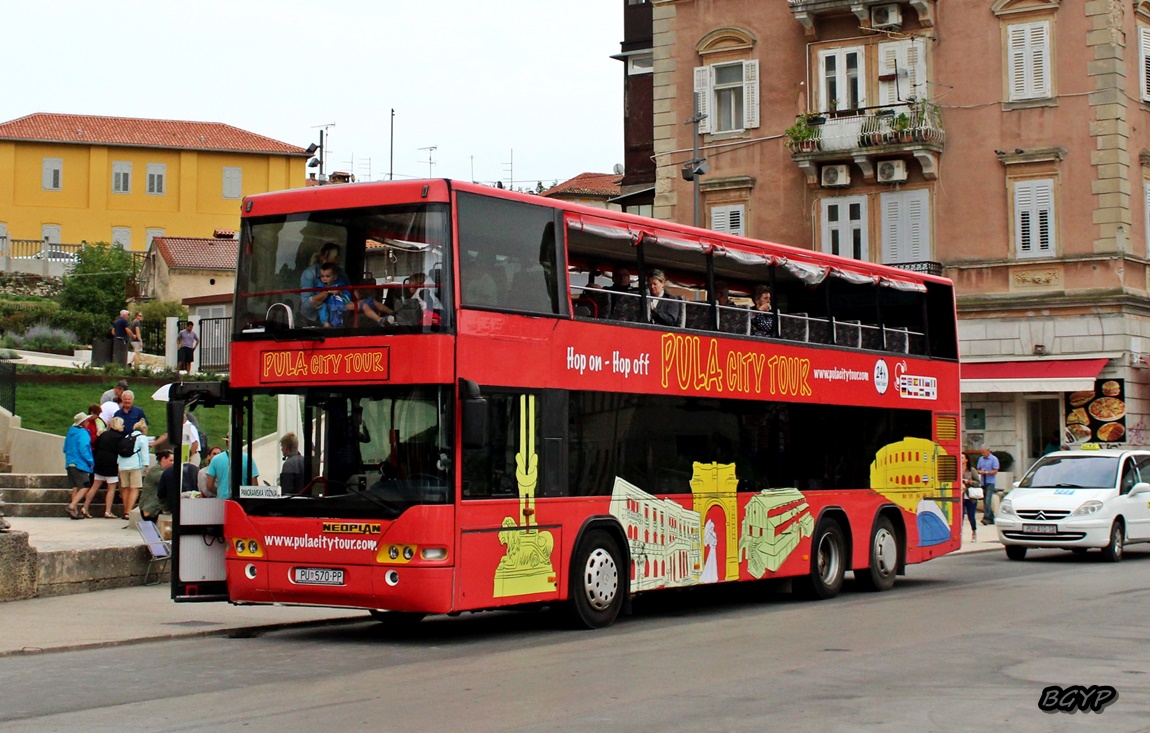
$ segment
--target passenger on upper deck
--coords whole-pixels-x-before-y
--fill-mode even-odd
[[[464,268],[461,274],[463,280],[461,284],[465,304],[472,305],[498,305],[500,289],[496,281],[494,257],[488,253],[478,252],[468,267]]]
[[[720,330],[725,332],[745,334],[747,330],[747,323],[748,313],[746,308],[731,301],[729,284],[724,281],[717,281],[714,286],[716,303],[719,309],[719,322]]]
[[[320,319],[324,327],[343,327],[345,323],[345,316],[349,310],[353,310],[355,306],[351,294],[346,290],[330,290],[316,294],[324,296],[319,307]],[[334,288],[348,285],[346,279],[340,280],[341,272],[336,264],[328,262],[321,265],[320,276],[321,286],[328,288]]]
[[[660,325],[671,326],[681,326],[684,305],[682,297],[666,293],[665,287],[666,277],[663,271],[659,269],[653,269],[648,276],[648,288],[650,296],[650,322]]]
[[[386,317],[394,314],[394,310],[384,303],[379,301],[375,297],[375,290],[372,283],[366,282],[356,289],[356,294],[359,300],[358,305],[359,311],[369,320],[379,325],[387,325]]]
[[[771,292],[767,285],[756,285],[753,291],[754,313],[751,320],[751,334],[758,336],[774,336],[774,326],[775,318],[772,306]]]
[[[335,286],[348,285],[347,276],[339,266],[341,250],[338,244],[328,242],[323,245],[313,257],[311,263],[300,276],[300,290],[307,290],[324,286],[320,278],[322,265],[329,263],[335,265],[337,272]],[[301,314],[310,325],[314,325],[320,320],[319,311],[320,307],[328,296],[327,292],[313,292],[301,292]]]

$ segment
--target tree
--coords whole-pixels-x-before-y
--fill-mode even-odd
[[[117,244],[90,243],[78,252],[76,262],[70,273],[64,278],[63,289],[57,298],[64,310],[75,313],[83,313],[107,319],[109,325],[126,305],[126,285],[133,274],[132,255]]]

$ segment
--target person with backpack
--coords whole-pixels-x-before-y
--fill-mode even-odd
[[[977,542],[977,531],[976,516],[977,504],[983,497],[983,492],[978,474],[975,470],[970,468],[968,456],[964,453],[961,460],[962,470],[961,477],[963,488],[963,508],[970,525],[972,532],[971,542]]]
[[[111,512],[119,483],[118,462],[118,447],[124,435],[124,426],[123,419],[118,417],[110,417],[107,429],[98,436],[93,450],[95,470],[93,483],[86,496],[83,512],[87,514],[91,504],[101,486],[106,486],[106,510],[103,517],[113,519],[117,517]]]
[[[146,420],[138,419],[130,432],[129,431],[121,440],[117,448],[121,498],[123,505],[123,518],[127,520],[136,503],[143,485],[143,472],[150,464],[149,449],[149,440],[146,433],[148,428]]]

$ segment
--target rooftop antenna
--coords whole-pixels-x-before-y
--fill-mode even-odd
[[[424,150],[428,151],[428,164],[429,168],[428,173],[428,178],[432,178],[432,167],[434,164],[432,157],[432,153],[437,150],[437,146],[434,145],[426,147],[418,148],[420,150]]]
[[[513,170],[514,164],[514,152],[512,148],[510,151],[510,161],[504,165],[508,172],[509,177],[508,184],[508,188],[509,190],[513,188],[514,180]]]
[[[330,158],[331,151],[328,149],[329,140],[325,141],[325,133],[337,124],[335,122],[312,126],[312,129],[320,129],[320,143],[318,147],[318,163],[320,180],[324,180],[325,168],[325,159]]]

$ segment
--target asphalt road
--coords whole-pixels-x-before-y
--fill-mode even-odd
[[[204,638],[0,659],[0,731],[394,731],[518,732],[523,731],[1145,731],[1150,725],[1150,551],[1134,549],[1116,566],[1068,553],[1035,550],[1026,562],[1009,562],[1001,552],[971,553],[916,566],[887,594],[846,592],[831,602],[802,602],[762,587],[714,588],[640,598],[633,615],[602,631],[563,631],[547,613],[502,613],[430,618],[397,639],[374,622],[272,632],[253,638]],[[1037,708],[1044,687],[1113,685],[1120,697],[1100,712],[1044,713]]]

